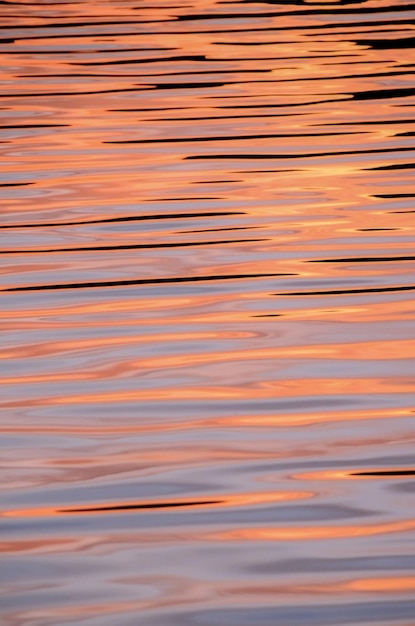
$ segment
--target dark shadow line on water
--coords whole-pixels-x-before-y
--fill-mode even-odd
[[[363,168],[363,170],[368,171],[374,171],[379,170],[377,171],[399,170],[414,169],[415,167],[415,163],[398,163],[396,164],[392,164],[381,166],[376,166],[368,168]]]
[[[330,29],[345,28],[350,24],[351,29],[358,27],[367,27],[380,25],[409,24],[413,23],[412,20],[406,19],[400,20],[371,21],[361,22],[353,22],[346,24],[340,22],[331,24],[311,24],[306,26],[302,25],[292,26],[284,26],[286,27],[272,25],[267,27],[232,28],[198,30],[196,34],[229,35],[236,33],[261,33],[288,32],[295,33],[299,31],[301,33],[313,30],[318,30],[329,31]],[[186,31],[157,31],[157,33],[141,33],[144,34],[157,34],[158,36],[173,35],[187,35]],[[284,41],[283,44],[296,44],[296,41]],[[350,35],[358,35],[360,31],[356,31],[351,30]],[[216,42],[221,45],[231,42]],[[409,44],[402,47],[414,47]],[[369,42],[361,45],[370,46]],[[324,31],[321,35],[326,35]],[[238,45],[237,43],[232,45]]]
[[[251,173],[257,174],[258,173],[278,173],[295,172],[306,171],[306,169],[305,168],[301,168],[291,169],[285,168],[287,169],[278,169],[256,170],[235,170],[230,173],[240,173],[244,174]]]
[[[371,90],[367,90],[359,92],[353,92],[351,95],[354,100],[359,100],[386,99],[408,97],[415,95],[415,88],[408,88],[403,88],[381,89]]]
[[[396,61],[392,59],[378,61],[374,60],[369,60],[364,58],[363,60],[353,61],[347,61],[339,63],[338,61],[327,63],[320,63],[320,66],[347,65],[347,66],[352,65],[359,65],[363,64],[372,66],[379,64],[383,65],[388,64],[393,64],[391,69],[402,68],[407,66],[401,64],[395,65]]]
[[[384,199],[392,199],[407,198],[411,198],[415,197],[415,193],[394,193],[390,194],[373,194],[373,196],[372,197]]]
[[[290,154],[219,154],[215,155],[210,154],[204,155],[192,155],[184,157],[184,160],[223,160],[221,159],[233,160],[244,159],[248,160],[285,159],[293,159],[314,158],[332,156],[341,156],[365,154],[374,154],[410,151],[414,151],[415,147],[402,147],[398,146],[394,148],[386,148],[358,150],[340,151],[316,153]],[[384,167],[372,168],[364,168],[367,169],[384,169],[390,166],[382,166]]]
[[[107,109],[108,112],[152,112],[156,111],[179,110],[193,110],[198,107],[191,107],[181,106],[179,107],[163,107],[143,108],[139,108],[117,109]]]
[[[200,142],[244,140],[257,139],[279,138],[314,137],[363,134],[366,134],[366,131],[355,131],[350,132],[339,132],[317,133],[301,133],[293,134],[289,133],[283,134],[268,134],[246,135],[224,136],[189,137],[154,139],[139,139],[103,141],[104,144],[149,144],[172,143],[187,143]]]
[[[17,183],[17,182],[15,183],[0,183],[0,187],[10,187],[27,186],[35,184],[34,182],[21,182]],[[1,225],[0,228],[2,227]]]
[[[377,42],[382,42],[378,49],[389,49],[388,41],[392,41],[391,49],[398,48],[410,48],[414,47],[413,42],[414,38],[403,38],[394,40],[390,40],[381,39],[377,40],[367,39],[357,39],[353,38],[371,31],[360,31],[355,28],[386,26],[392,27],[396,25],[413,25],[413,19],[409,18],[402,18],[404,19],[369,21],[343,23],[339,22],[335,23],[301,25],[291,26],[278,26],[260,27],[216,30],[201,30],[196,32],[203,34],[224,35],[243,32],[250,33],[273,33],[277,31],[291,33],[295,33],[299,32],[307,37],[330,36],[336,35],[347,36],[349,40],[358,45],[376,48]],[[262,45],[289,44],[298,43],[291,41],[240,42],[224,41],[211,42],[217,45],[237,46],[244,45]],[[375,31],[381,34],[384,32],[402,32],[409,29],[396,29],[389,28],[388,31],[383,30]],[[334,29],[349,28],[349,31],[337,32],[330,32]],[[162,32],[158,34],[174,34],[172,33]],[[315,31],[326,31],[324,32],[313,32]],[[396,46],[393,45],[396,40]]]
[[[156,118],[152,118],[148,121],[154,122],[155,121],[193,121],[216,120],[235,119],[258,118],[258,112],[253,114],[233,115],[202,116],[192,117],[172,117]],[[264,114],[261,113],[260,117],[263,118],[287,117],[294,116],[304,116],[306,113],[286,113]],[[225,107],[214,107],[217,108],[225,108]],[[248,108],[254,108],[253,106]],[[233,107],[226,107],[229,108]]]
[[[367,90],[340,94],[341,97],[324,100],[315,101],[311,101],[303,103],[275,104],[270,104],[262,105],[263,107],[299,106],[303,105],[339,102],[352,99],[357,100],[371,100],[409,97],[415,95],[415,88],[404,87],[402,88]],[[209,99],[228,99],[238,97],[234,95],[220,95],[204,96]],[[216,108],[250,108],[261,105],[241,105],[235,106],[233,105],[219,106]],[[273,94],[260,94],[256,95],[245,95],[240,97],[247,98],[257,98],[262,95],[269,96]],[[254,82],[268,83],[279,82],[276,80],[274,81],[256,81]],[[241,81],[235,84],[242,84],[245,81]],[[311,94],[315,96],[324,94]],[[407,106],[413,106],[412,104],[408,104]],[[401,104],[398,106],[406,106]],[[234,84],[236,83],[226,83],[229,84]]]
[[[380,470],[376,471],[369,471],[355,472],[351,474],[354,476],[381,476],[379,477],[386,476],[415,476],[415,470]]]
[[[319,59],[346,58],[357,57],[361,60],[362,55],[357,53],[335,53],[331,54],[321,54],[299,55],[282,56],[262,57],[236,57],[232,56],[224,58],[210,56],[205,59],[211,63],[235,62],[266,61],[283,61]],[[246,46],[251,45],[251,46],[258,45],[273,45],[273,42],[241,42],[236,45]],[[222,42],[212,42],[212,45],[229,45]],[[236,44],[228,44],[232,46]]]
[[[90,32],[76,33],[71,33],[69,36],[68,33],[41,35],[30,35],[16,36],[10,39],[0,41],[0,43],[18,43],[22,41],[42,40],[71,39],[88,38],[101,37],[99,38],[113,37],[119,39],[122,37],[131,37],[149,34],[155,35],[154,33],[132,32],[117,32],[96,33],[92,36]],[[79,52],[81,53],[85,53],[85,49]],[[171,49],[177,49],[176,47]]]
[[[235,85],[259,83],[265,83],[271,85],[281,81],[263,80],[241,80],[237,81],[225,81],[173,83],[144,83],[140,86],[117,88],[92,91],[64,92],[50,92],[4,93],[0,94],[0,98],[49,97],[95,95],[110,93],[121,93],[164,90],[197,89],[210,89]],[[415,89],[405,88],[399,89],[377,90],[347,94],[343,97],[299,103],[285,103],[261,105],[248,105],[228,106],[225,108],[258,108],[273,107],[271,108],[283,107],[306,106],[351,100],[361,100],[408,97],[415,94]],[[236,96],[209,96],[206,98],[227,98]]]
[[[237,105],[221,105],[213,107],[216,109],[241,109],[264,108],[288,108],[306,106],[310,106],[318,104],[337,103],[341,103],[345,101],[351,101],[354,96],[347,94],[344,97],[340,96],[333,98],[300,102],[261,104],[253,103],[255,104]],[[220,96],[210,95],[204,98],[211,100],[238,98],[238,96],[232,95]],[[257,98],[261,96],[244,96],[239,96],[244,99],[249,98]],[[268,97],[273,94],[261,94]],[[297,97],[297,94],[293,95]]]
[[[379,24],[382,28],[376,28],[376,34],[382,35],[392,33],[396,34],[403,33],[408,33],[408,28],[404,25],[412,25],[414,20],[410,19],[404,19],[388,21],[387,22],[383,21],[376,22],[372,25]],[[328,33],[328,36],[347,36],[351,39],[353,38],[354,43],[359,43],[360,46],[362,40],[358,41],[354,39],[354,35],[366,35],[368,34],[373,35],[373,28],[369,28],[366,30],[350,30],[337,31]],[[305,36],[310,37],[319,37],[325,34],[321,33],[305,33]],[[359,29],[361,24],[357,24]],[[401,25],[402,28],[396,27]],[[352,22],[350,25],[353,26]]]
[[[117,280],[113,281],[96,281],[81,283],[72,283],[41,285],[34,285],[19,287],[11,287],[0,290],[4,292],[16,292],[39,291],[53,290],[76,289],[83,289],[99,287],[112,287],[123,286],[146,285],[168,284],[187,283],[204,282],[243,279],[258,278],[267,278],[293,276],[298,275],[291,273],[261,273],[257,274],[244,274],[224,275],[202,276],[144,279]]]
[[[367,46],[372,49],[377,50],[402,49],[409,49],[415,47],[415,37],[404,37],[406,38],[388,39],[356,39],[355,43],[359,45]]]
[[[133,20],[129,21],[125,20],[113,21],[90,22],[86,21],[80,22],[59,22],[44,24],[21,24],[17,26],[15,24],[9,25],[3,25],[2,29],[6,30],[19,29],[27,29],[34,30],[56,28],[76,28],[81,27],[122,25],[126,26],[131,25],[142,25],[158,23],[174,22],[177,20],[168,19],[164,20]],[[96,33],[95,36],[102,36],[102,33]],[[70,34],[65,33],[65,37],[71,37]]]
[[[248,19],[254,16],[263,17],[307,16],[314,15],[327,15],[331,16],[336,15],[353,15],[390,12],[409,11],[415,9],[415,4],[403,4],[401,5],[394,5],[383,7],[351,7],[347,8],[335,6],[330,6],[330,8],[314,8],[298,9],[286,11],[270,11],[259,13],[245,12],[240,14],[234,13],[219,13],[221,19],[225,17],[231,19],[235,17]],[[206,19],[218,19],[218,13],[213,13],[209,14],[198,14],[179,16],[179,21],[184,21]],[[232,2],[219,2],[219,5],[236,4],[233,0]],[[274,4],[285,6],[283,2],[279,1]],[[263,3],[258,0],[255,4]]]
[[[71,78],[93,77],[96,78],[146,78],[191,75],[233,74],[252,74],[265,73],[269,74],[273,73],[274,69],[251,69],[230,70],[213,69],[209,70],[171,72],[142,74],[138,73],[124,73],[120,74],[98,73],[73,73],[21,74],[15,75],[19,78]],[[303,82],[335,80],[341,80],[355,78],[369,78],[413,75],[415,71],[401,70],[396,71],[378,72],[348,74],[341,76],[318,76],[290,78],[275,79],[268,81],[255,81],[253,80],[245,82],[263,82],[278,83]],[[284,67],[285,70],[290,68]]]
[[[294,292],[276,293],[270,295],[279,296],[319,296],[342,295],[354,294],[379,293],[413,291],[415,290],[415,286],[410,285],[408,286],[393,287],[373,288],[365,288],[341,290],[319,291],[298,292]]]
[[[233,80],[235,81],[228,80],[201,82],[189,82],[155,83],[151,82],[149,83],[142,83],[142,86],[149,86],[155,90],[171,90],[180,89],[215,88],[246,84],[250,85],[255,84],[268,84],[272,85],[279,80],[251,79],[249,80]]]
[[[202,201],[213,201],[224,200],[220,197],[210,196],[199,196],[195,197],[191,196],[184,196],[182,197],[170,197],[164,198],[146,199],[145,202],[148,203],[171,202],[175,202],[179,201],[181,202]]]
[[[176,231],[176,234],[191,234],[209,232],[237,231],[242,230],[250,230],[260,228],[260,226],[248,226],[246,227],[239,227],[217,228],[203,229],[199,229],[180,231]],[[269,239],[258,239],[255,241],[265,241],[269,241]],[[250,241],[254,241],[256,240],[252,240]]]
[[[238,210],[237,212],[216,212],[167,214],[169,213],[153,215],[128,216],[122,217],[97,219],[93,220],[85,220],[65,222],[59,222],[19,224],[10,224],[0,225],[0,229],[40,228],[49,227],[74,226],[81,225],[130,222],[137,221],[167,220],[174,219],[181,219],[229,216],[247,214]]]
[[[398,256],[396,257],[361,257],[339,258],[328,259],[308,260],[307,263],[356,263],[379,262],[387,262],[406,261],[410,261],[415,260],[415,256]],[[378,230],[396,230],[394,229],[375,229]],[[374,228],[369,230],[375,230]]]
[[[210,501],[181,502],[141,504],[136,504],[105,506],[87,508],[83,508],[61,509],[57,511],[60,513],[81,513],[102,512],[106,512],[130,510],[142,510],[155,509],[172,508],[195,507],[193,506],[212,505],[223,504],[224,501],[219,501],[213,500]]]
[[[33,124],[20,124],[6,125],[2,125],[0,126],[0,130],[19,129],[45,128],[49,128],[70,127],[72,126],[69,124],[39,124],[35,123]]]
[[[72,54],[77,55],[86,54],[110,54],[132,52],[152,52],[176,50],[179,48],[173,47],[153,47],[151,48],[117,48],[107,49],[85,50],[36,50],[32,48],[30,52],[31,57],[39,55],[63,55]],[[23,55],[27,54],[27,51],[21,50],[2,50],[0,54],[11,55]],[[2,40],[1,39],[0,44],[8,43]],[[27,76],[33,77],[35,75],[31,74]],[[13,39],[9,43],[14,43]]]
[[[191,182],[189,183],[193,185],[214,184],[237,183],[242,182],[242,180],[238,179],[219,179],[217,180],[204,180]]]
[[[90,91],[68,92],[49,92],[15,93],[1,93],[0,98],[23,98],[46,97],[74,96],[95,95],[110,93],[136,92],[143,91],[154,91],[156,88],[151,85],[144,85],[141,87],[129,87],[113,89]]]
[[[153,249],[176,248],[192,247],[218,245],[248,243],[268,241],[270,239],[262,238],[254,239],[230,240],[191,242],[163,243],[157,244],[133,244],[90,246],[74,248],[40,249],[10,250],[0,250],[0,255],[29,254],[46,254],[54,253],[108,251],[117,251],[139,249]]]
[[[172,76],[193,75],[231,74],[243,74],[272,73],[273,69],[245,69],[233,70],[211,69],[213,70],[183,71],[156,73],[107,73],[89,73],[85,72],[79,73],[67,72],[69,73],[23,74],[16,75],[17,78],[74,78],[72,77],[80,78],[84,77],[87,78],[91,77],[96,78],[147,78]],[[404,71],[398,73],[407,75],[414,72]],[[175,107],[178,108],[186,108],[184,107]]]
[[[40,4],[40,2],[18,2],[11,0],[0,0],[0,5],[25,7],[23,6],[34,6],[38,7]],[[52,2],[47,2],[42,5],[43,7],[45,6],[49,7],[50,6],[55,7],[53,6],[69,5],[67,4],[79,5],[83,3],[77,0],[72,1]]]
[[[373,13],[395,12],[395,6],[387,7],[367,7],[360,9],[356,7],[352,10],[339,9],[337,6],[332,9],[313,9],[297,11],[285,11],[275,12],[277,11],[234,13],[218,13],[221,19],[233,19],[268,18],[289,16],[318,15],[328,15],[331,17],[334,15],[350,14],[358,16],[360,14],[365,15]],[[198,21],[214,19],[218,19],[218,14],[213,13],[205,14],[181,15],[177,16],[177,21]],[[356,22],[350,22],[340,23],[341,27],[349,25],[353,26],[366,25],[365,21],[358,21]],[[324,23],[322,26],[318,24],[311,24],[299,28],[316,28],[325,27],[330,28],[331,24]],[[415,7],[414,5],[402,5],[397,10],[405,11],[404,7],[408,6],[408,11]],[[401,20],[390,20],[386,23],[395,22],[406,21],[405,18]],[[376,25],[377,21],[372,21],[368,24]],[[295,27],[281,27],[285,29],[294,29]],[[383,24],[382,19],[378,23]]]
[[[356,78],[370,78],[396,76],[405,76],[414,74],[415,71],[401,70],[397,71],[363,73],[348,74],[337,76],[327,76],[291,78],[277,79],[268,82],[282,83],[293,82],[296,82],[327,81],[340,80]],[[383,90],[385,91],[393,91],[395,90]],[[390,96],[382,96],[386,98]],[[382,90],[376,90],[379,91],[384,91]]]
[[[366,120],[343,122],[326,122],[323,124],[309,124],[308,126],[323,126],[354,125],[386,125],[409,124],[415,124],[415,119],[408,119],[400,118],[402,119],[388,120]],[[222,107],[216,107],[219,108],[224,108]]]
[[[178,56],[145,58],[139,59],[120,59],[108,61],[70,62],[69,65],[84,66],[99,66],[133,64],[161,63],[173,61],[173,62],[182,61],[206,61],[207,59],[206,55],[176,55]]]

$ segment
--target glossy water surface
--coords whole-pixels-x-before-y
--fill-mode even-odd
[[[13,2],[1,2],[1,255],[2,394],[1,399],[1,624],[8,626],[411,626],[415,623],[413,322],[414,260],[414,4],[397,0],[286,1],[278,0],[84,0]]]

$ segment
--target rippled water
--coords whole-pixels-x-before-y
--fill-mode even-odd
[[[415,622],[413,339],[414,250],[413,246],[414,180],[414,4],[394,0],[292,1],[105,0],[85,2],[2,2],[1,187],[3,389],[1,403],[1,623],[10,626],[358,626],[372,624],[412,626]]]

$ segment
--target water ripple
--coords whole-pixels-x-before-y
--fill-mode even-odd
[[[415,490],[413,340],[414,243],[413,209],[414,4],[400,0],[340,0],[336,2],[261,0],[95,0],[91,2],[3,0],[0,6],[3,30],[0,47],[3,60],[0,117],[2,162],[0,207],[3,389],[1,407],[0,567],[1,623],[7,626],[233,626],[410,625],[415,617],[413,535],[415,524],[411,497]]]

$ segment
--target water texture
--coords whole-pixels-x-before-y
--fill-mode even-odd
[[[3,1],[1,5],[1,312],[2,344],[0,549],[1,625],[16,626],[409,626],[415,625],[414,277],[415,4],[398,0],[263,0],[181,0]]]

